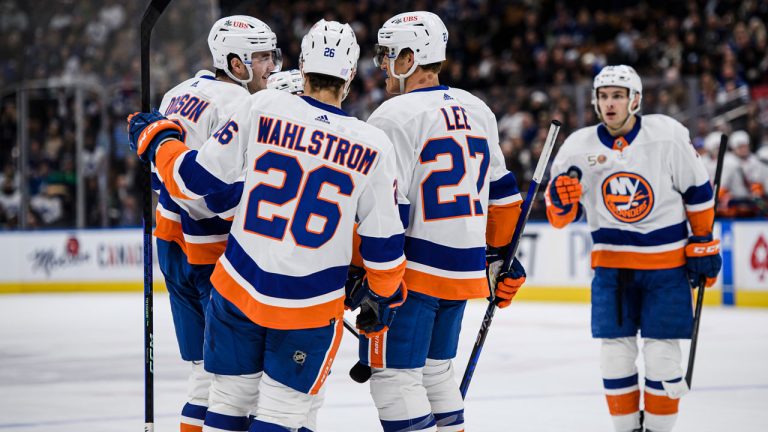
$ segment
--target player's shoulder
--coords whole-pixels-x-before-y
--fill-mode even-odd
[[[661,114],[647,114],[642,116],[641,120],[643,128],[658,133],[664,131],[674,130],[675,131],[687,131],[687,128],[681,123],[675,119],[669,116]]]
[[[476,107],[488,112],[492,112],[484,100],[468,91],[454,87],[450,87],[443,97],[445,101],[450,103],[450,97],[459,103],[464,106]]]
[[[393,146],[387,134],[383,130],[376,126],[357,119],[355,119],[354,123],[356,127],[360,132],[361,136],[370,145],[374,146],[383,150],[388,150],[394,147]]]
[[[437,108],[453,104],[460,105],[471,110],[481,111],[485,114],[493,116],[492,110],[481,99],[467,91],[457,88],[445,86],[436,86],[416,90],[396,96],[385,101],[372,113],[369,119],[385,118],[400,122],[414,119],[425,113],[429,115]]]
[[[269,113],[289,113],[292,106],[296,106],[298,97],[287,92],[273,89],[264,89],[252,94],[247,97],[247,103],[244,105],[253,110],[258,110]]]
[[[599,125],[592,125],[594,126],[589,126],[578,129],[567,136],[559,150],[560,153],[565,152],[578,152],[591,145],[597,142],[599,142],[597,129]]]

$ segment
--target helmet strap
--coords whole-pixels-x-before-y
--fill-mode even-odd
[[[415,71],[418,65],[415,61],[409,70],[405,74],[399,75],[395,72],[395,58],[389,58],[389,75],[399,80],[399,94],[405,93],[405,80],[412,75]]]
[[[248,90],[248,83],[252,82],[253,76],[253,71],[244,61],[243,64],[246,68],[248,72],[248,80],[243,80],[238,78],[232,73],[230,64],[227,64],[227,68],[224,70],[228,77],[236,82],[240,83],[241,86]]]

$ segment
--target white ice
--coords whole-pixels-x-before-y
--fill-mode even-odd
[[[8,295],[0,297],[0,432],[85,431],[103,432],[143,430],[143,301],[141,293],[123,294]],[[465,404],[467,431],[572,432],[612,431],[602,391],[598,362],[599,342],[590,338],[588,304],[518,303],[497,312]],[[704,311],[692,392],[682,400],[677,432],[768,432],[768,310],[706,307]],[[320,414],[320,432],[381,431],[366,385],[355,384],[346,374],[357,358],[355,340],[346,334],[329,380],[327,401]],[[155,296],[155,430],[159,432],[178,431],[178,413],[183,402],[187,365],[179,359],[166,295]],[[456,365],[460,380],[486,304],[471,302],[467,310]]]

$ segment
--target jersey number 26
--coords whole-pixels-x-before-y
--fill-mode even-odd
[[[255,161],[254,171],[267,174],[272,170],[284,173],[284,181],[279,187],[261,182],[250,191],[248,201],[244,225],[245,230],[281,241],[289,228],[297,245],[310,248],[319,248],[334,236],[341,218],[341,209],[338,203],[319,197],[322,187],[327,184],[337,188],[340,195],[350,196],[354,188],[354,182],[349,174],[324,166],[316,168],[306,174],[297,158],[268,150]],[[284,206],[299,198],[293,215],[289,218],[274,215],[270,218],[259,216],[259,208],[262,201],[280,207]],[[323,221],[321,230],[313,230],[310,226],[310,220],[313,215]]]

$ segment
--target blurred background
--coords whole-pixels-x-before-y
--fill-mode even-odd
[[[744,166],[739,175],[748,188],[745,196],[726,196],[718,210],[722,217],[765,217],[768,213],[765,198],[768,164],[768,2],[754,0],[694,1],[493,1],[450,0],[432,1],[288,1],[183,0],[173,2],[154,30],[151,54],[152,104],[158,106],[163,93],[201,69],[213,69],[205,38],[213,22],[223,15],[248,14],[265,21],[275,31],[285,58],[284,69],[296,68],[302,35],[320,18],[350,22],[362,49],[358,73],[343,108],[364,120],[385,98],[382,72],[374,67],[371,58],[378,28],[387,18],[405,10],[431,10],[442,17],[449,29],[448,58],[440,82],[469,90],[484,99],[497,115],[502,146],[509,169],[515,172],[525,191],[551,119],[563,121],[560,142],[573,130],[597,122],[590,100],[591,79],[605,64],[630,64],[638,70],[644,85],[642,112],[672,115],[689,128],[693,144],[705,155],[704,139],[709,132],[745,130],[751,139],[745,148],[732,149]],[[139,21],[147,1],[69,0],[32,1],[0,0],[0,228],[5,230],[50,228],[139,227],[141,187],[136,157],[128,152],[125,116],[139,109]],[[543,203],[539,201],[531,217],[543,219]]]

